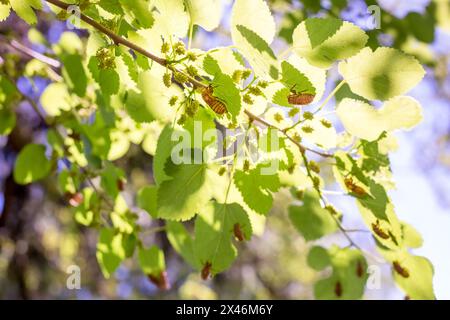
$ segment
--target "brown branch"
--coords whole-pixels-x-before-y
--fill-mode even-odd
[[[106,35],[112,39],[114,43],[123,45],[151,59],[161,65],[166,67],[166,60],[156,56],[144,49],[138,46],[124,38],[116,34],[112,31],[102,25],[91,18],[81,13],[80,15],[80,19]],[[64,10],[68,10],[71,5],[58,0],[46,0],[46,2],[50,3]]]
[[[159,64],[164,67],[168,68],[175,72],[180,72],[170,65],[166,59],[157,56],[117,34],[96,21],[80,12],[80,19],[96,29],[102,33],[106,35],[117,45],[122,45],[132,50],[141,54]],[[67,4],[58,0],[44,0],[64,10],[68,10],[70,4]],[[207,85],[189,76],[189,82],[195,87],[200,88],[206,88]]]

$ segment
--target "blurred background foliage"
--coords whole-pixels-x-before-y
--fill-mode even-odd
[[[104,280],[95,258],[97,232],[75,223],[73,211],[61,196],[54,177],[39,184],[20,186],[13,181],[11,169],[18,151],[26,144],[36,139],[46,141],[46,126],[31,110],[30,102],[17,100],[17,126],[8,138],[0,136],[0,299],[73,298],[113,298],[252,299],[313,299],[313,283],[324,275],[307,267],[306,258],[309,246],[291,225],[287,217],[287,190],[276,194],[275,205],[268,218],[264,234],[239,248],[241,253],[231,269],[206,282],[190,269],[172,249],[162,233],[154,232],[145,234],[145,242],[157,242],[166,253],[166,263],[172,288],[164,292],[159,291],[140,271],[133,260],[127,260],[110,280]],[[292,31],[305,17],[320,16],[334,16],[353,22],[366,30],[370,37],[369,45],[374,48],[378,46],[392,46],[416,55],[427,68],[427,78],[414,93],[426,108],[426,123],[412,133],[405,133],[405,138],[412,143],[412,157],[406,156],[397,162],[424,172],[436,197],[422,199],[426,203],[437,202],[444,212],[450,208],[449,180],[450,159],[450,2],[446,0],[302,0],[268,0],[278,23],[279,35],[274,47],[281,53],[292,41]],[[0,24],[0,68],[8,69],[9,74],[16,74],[20,90],[36,102],[49,82],[48,76],[59,77],[58,72],[33,57],[37,53],[52,55],[58,44],[64,46],[59,37],[66,29],[66,23],[56,20],[49,11],[40,12],[37,27],[31,28],[13,14]],[[132,204],[137,189],[151,182],[151,157],[135,145],[125,156],[114,164],[124,169],[127,179],[124,195]],[[223,0],[226,12],[219,30],[209,33],[199,29],[195,31],[194,46],[204,49],[230,44],[229,16],[231,1]],[[388,267],[380,266],[382,272],[381,289],[367,291],[364,298],[403,298],[398,290],[392,286]],[[81,267],[82,290],[70,290],[66,289],[67,267],[74,264]],[[373,29],[373,4],[380,8],[381,29]],[[140,211],[139,222],[144,228],[159,226],[146,215]],[[374,250],[364,234],[355,233],[354,237],[369,251]],[[342,239],[336,235],[320,241],[324,244],[341,243]],[[76,34],[85,42],[87,33],[77,29]],[[352,212],[352,207],[343,201],[339,207]],[[439,282],[439,261],[432,261],[437,269],[437,278]],[[414,184],[405,191],[414,196]],[[8,121],[8,116],[1,114],[0,121]],[[355,228],[360,227],[355,214]],[[147,147],[152,148],[152,140]]]

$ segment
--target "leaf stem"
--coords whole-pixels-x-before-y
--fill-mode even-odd
[[[141,232],[141,235],[149,235],[155,233],[161,232],[166,230],[168,228],[165,225],[164,226],[160,226],[148,229]]]
[[[292,45],[291,47],[290,47],[283,51],[279,54],[279,59],[284,59],[293,49]]]
[[[327,104],[335,95],[342,87],[342,86],[346,84],[346,81],[344,80],[342,80],[335,88],[327,97],[319,107],[314,113],[315,114],[316,114],[324,108]]]
[[[188,43],[188,48],[186,49],[190,50],[191,48],[192,43],[193,39],[193,28],[194,30],[193,26],[192,21],[189,26],[189,30]]]

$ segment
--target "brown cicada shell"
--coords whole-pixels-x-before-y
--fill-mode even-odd
[[[313,102],[315,95],[312,94],[300,93],[291,92],[288,97],[288,102],[293,105],[307,105]]]
[[[217,99],[217,98],[213,96],[213,89],[211,86],[207,86],[209,87],[203,89],[202,93],[202,97],[206,104],[217,114],[221,115],[228,111],[225,104]]]
[[[335,285],[335,294],[337,297],[341,297],[343,292],[343,290],[342,285],[340,281],[337,281]]]
[[[168,272],[164,271],[157,276],[149,274],[147,277],[158,289],[163,290],[169,290],[170,288],[169,280],[168,279],[167,273]]]
[[[393,267],[396,272],[400,275],[405,278],[408,278],[410,274],[409,275],[409,271],[406,268],[402,267],[398,261],[394,261],[393,263]]]
[[[345,184],[345,185],[349,191],[357,195],[358,196],[362,196],[360,197],[367,195],[367,192],[361,187],[355,184],[352,178],[345,178],[344,182]]]
[[[377,219],[376,223],[372,223],[372,229],[376,235],[377,234],[380,238],[385,239],[389,239],[390,237],[388,233],[387,233],[380,227],[379,222]]]
[[[82,194],[78,192],[74,194],[68,193],[66,193],[65,196],[67,200],[72,207],[77,207],[83,202],[84,198]]]
[[[245,239],[244,235],[240,226],[237,222],[234,226],[233,231],[234,231],[234,235],[238,241],[244,241]]]
[[[207,280],[209,277],[211,273],[211,269],[212,265],[210,262],[206,262],[201,271],[201,277],[203,280]]]
[[[364,273],[364,269],[363,264],[362,262],[358,260],[357,263],[356,273],[359,278],[363,277]]]

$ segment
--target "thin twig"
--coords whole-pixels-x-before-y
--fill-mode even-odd
[[[300,152],[303,152],[308,151],[316,154],[326,158],[333,157],[333,155],[309,148],[303,145],[290,136],[287,132],[287,130],[282,129],[259,117],[247,110],[245,110],[246,115],[252,120],[260,123],[266,126],[267,127],[272,128],[281,132],[287,138],[299,148]]]
[[[331,99],[342,87],[342,86],[346,84],[346,81],[344,80],[342,80],[334,89],[327,97],[319,107],[314,113],[315,114],[316,114],[324,108]]]
[[[42,54],[26,46],[14,39],[10,41],[3,36],[0,35],[0,40],[1,38],[2,42],[5,42],[7,46],[9,46],[18,51],[30,57],[38,60],[55,68],[59,68],[61,67],[61,63],[57,60]]]
[[[357,232],[364,233],[372,233],[368,230],[362,229],[345,229],[345,232],[350,233],[359,233]]]
[[[0,39],[4,42],[6,47],[8,47],[25,55],[32,58],[44,63],[54,68],[61,68],[61,63],[57,60],[42,54],[26,46],[14,39],[10,42],[5,36],[0,35]],[[55,81],[62,81],[62,77],[56,72],[52,68],[48,68],[49,78]]]
[[[147,229],[142,231],[141,234],[142,235],[148,235],[153,234],[159,232],[165,231],[167,228],[167,226],[163,225],[165,226],[152,227],[154,228]]]

